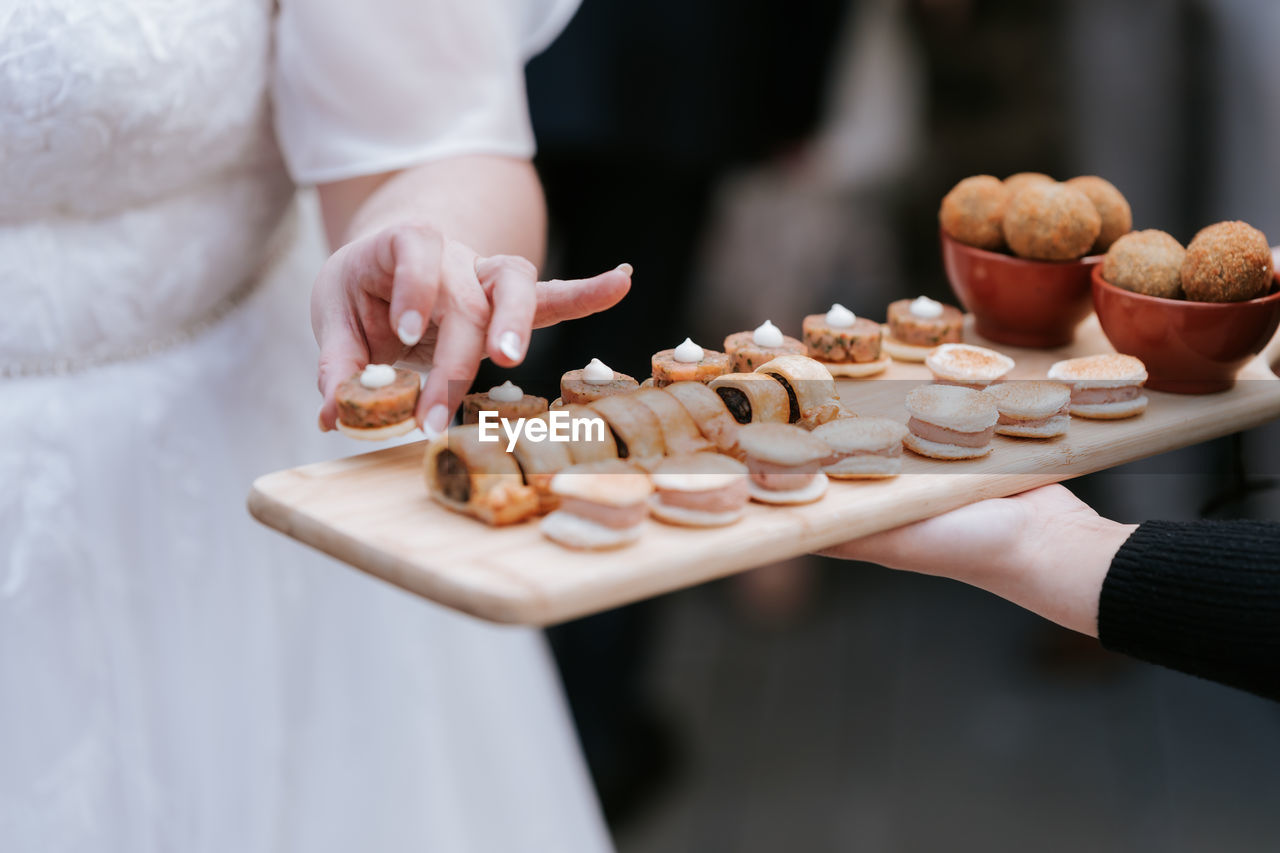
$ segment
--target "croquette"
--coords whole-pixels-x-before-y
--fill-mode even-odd
[[[1001,226],[1009,193],[997,178],[987,175],[979,175],[963,179],[943,198],[939,212],[939,223],[943,230],[955,240],[968,245],[991,250],[999,250],[1005,246]]]
[[[1005,239],[1010,249],[1018,256],[1030,259],[1063,261],[1080,258],[1088,252],[1101,232],[1101,218],[1089,198],[1079,190],[1060,183],[1033,183],[1017,193],[1007,204],[1002,226]]]
[[[1124,289],[1147,295],[1173,299],[1182,299],[1181,270],[1186,251],[1174,237],[1160,230],[1150,229],[1125,234],[1115,241],[1108,250],[1102,263],[1102,276],[1107,282]]]
[[[1089,254],[1097,254],[1107,251],[1118,238],[1132,230],[1132,215],[1129,203],[1113,184],[1099,176],[1081,176],[1067,180],[1066,184],[1081,191],[1090,199],[1100,216],[1101,222],[1101,230]]]
[[[1020,172],[1007,176],[1003,182],[1011,197],[1026,187],[1037,183],[1050,184],[1057,182],[1047,174],[1036,172]]]
[[[1263,233],[1244,222],[1228,221],[1208,226],[1197,233],[1188,246],[1181,270],[1181,284],[1188,299],[1209,302],[1236,302],[1255,298],[1268,294],[1273,278],[1273,259],[1268,241]]]

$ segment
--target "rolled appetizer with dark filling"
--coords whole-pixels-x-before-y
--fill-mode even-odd
[[[585,405],[607,397],[636,390],[639,386],[633,377],[614,371],[597,358],[593,358],[585,368],[569,371],[562,375],[560,385],[561,393],[560,402],[564,405],[574,404]]]
[[[803,341],[784,335],[771,321],[767,320],[753,331],[745,331],[732,334],[725,339],[724,348],[732,361],[733,373],[750,373],[763,364],[779,356],[791,354],[803,355],[807,350]]]
[[[679,402],[694,420],[702,434],[718,451],[735,457],[739,455],[737,440],[739,425],[719,394],[700,382],[678,382],[665,387],[664,391]]]
[[[986,392],[996,403],[999,416],[995,433],[1011,437],[1044,439],[1057,437],[1066,433],[1070,422],[1069,408],[1070,392],[1066,386],[1055,382],[1039,381],[1007,381],[989,387]]]
[[[778,357],[756,369],[757,373],[769,376],[783,386],[788,398],[790,422],[809,429],[850,414],[841,405],[832,375],[827,368],[814,359],[796,355]]]
[[[922,362],[935,347],[945,343],[958,343],[962,341],[964,316],[959,309],[923,296],[912,299],[904,299],[893,302],[888,306],[887,332],[882,343],[883,350],[895,360],[906,362]]]
[[[557,472],[571,466],[573,462],[567,442],[531,439],[525,430],[521,430],[511,451],[526,484],[536,492],[539,502],[538,512],[544,514],[556,508],[560,500],[550,490],[551,480]],[[531,417],[546,421],[550,418],[546,412]]]
[[[618,459],[618,448],[613,433],[600,415],[588,407],[579,405],[566,405],[557,410],[566,413],[560,417],[569,418],[569,439],[565,444],[573,463],[578,464]]]
[[[714,450],[713,446],[701,433],[697,425],[682,405],[664,389],[654,388],[640,390],[629,396],[651,410],[657,418],[661,428],[664,446],[666,454],[691,454]]]
[[[672,349],[663,350],[654,354],[651,359],[653,387],[661,388],[679,381],[710,382],[715,377],[732,372],[731,359],[726,353],[705,349],[686,337],[683,343]]]
[[[1148,404],[1148,399],[1141,391],[1148,376],[1144,363],[1133,356],[1111,353],[1071,359],[1055,363],[1048,371],[1048,378],[1065,384],[1070,388],[1070,415],[1094,419],[1121,419],[1143,414]]]
[[[528,418],[536,416],[548,410],[548,400],[538,396],[525,394],[522,389],[508,380],[501,385],[490,388],[487,392],[472,393],[463,397],[461,411],[463,424],[479,423],[479,413],[483,411],[491,412],[493,417],[515,421],[521,418]]]
[[[826,476],[837,479],[869,479],[893,477],[901,472],[903,440],[908,433],[907,427],[896,421],[884,418],[860,417],[839,419],[816,427],[811,434],[826,443],[832,452],[822,469]]]
[[[775,379],[758,373],[734,373],[719,377],[711,382],[709,387],[719,396],[734,419],[740,424],[777,422],[786,424],[789,420],[790,405],[786,391]]]
[[[665,452],[662,427],[656,415],[646,406],[631,395],[605,397],[587,407],[603,418],[616,442],[618,459],[629,461],[647,471],[653,470],[661,460]]]
[[[749,498],[747,466],[730,458],[716,453],[700,453],[691,455],[668,456],[650,475],[656,492],[650,499],[650,510],[654,517],[669,524],[698,527],[724,526],[738,521],[742,516]]]
[[[985,392],[959,386],[934,384],[915,388],[906,395],[906,407],[911,419],[907,423],[909,433],[904,440],[905,447],[920,455],[941,460],[957,460],[978,458],[989,454],[999,415],[994,399]]]
[[[613,460],[572,466],[559,472],[552,478],[550,490],[560,500],[560,506],[541,521],[539,526],[542,533],[550,539],[566,547],[588,550],[614,548],[629,544],[640,537],[648,512],[648,500],[653,490],[649,477],[640,469],[619,460]]]
[[[746,425],[740,430],[739,439],[749,473],[749,494],[752,499],[766,503],[784,505],[810,503],[821,498],[827,489],[828,479],[821,469],[831,455],[831,449],[822,441],[804,429],[788,424],[763,423]]]
[[[802,325],[804,340],[810,357],[821,362],[833,376],[856,378],[872,376],[885,371],[891,359],[881,352],[882,324],[855,315],[841,304],[833,304],[826,314],[805,315]]]
[[[424,458],[424,474],[429,494],[438,502],[452,510],[472,516],[490,525],[505,525],[525,520],[538,512],[540,502],[536,491],[525,483],[521,471],[512,454],[507,453],[502,441],[480,441],[478,425],[464,425],[448,429],[428,443]]]
[[[346,435],[365,440],[383,440],[405,434],[415,428],[414,414],[420,391],[420,381],[416,372],[383,364],[369,364],[362,371],[341,382],[336,391],[337,415],[337,428]]]
[[[944,344],[934,349],[925,359],[925,364],[933,374],[935,383],[943,385],[956,385],[978,390],[982,390],[1002,380],[1015,366],[1014,360],[1002,353],[983,347],[965,344]]]

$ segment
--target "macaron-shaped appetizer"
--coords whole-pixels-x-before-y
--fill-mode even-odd
[[[1066,434],[1070,421],[1069,409],[1070,391],[1066,386],[1056,382],[1038,381],[1007,381],[990,386],[985,392],[995,401],[999,415],[996,430],[997,434],[1014,437],[1047,439]]]
[[[920,455],[946,461],[977,458],[989,454],[999,415],[995,400],[984,392],[964,387],[934,384],[914,388],[906,396],[906,408],[910,417],[907,426],[909,433],[903,440],[905,447]]]
[[[429,442],[424,457],[424,475],[428,491],[432,498],[449,509],[472,516],[490,525],[502,525],[520,522],[536,514],[541,502],[535,489],[525,484],[523,476],[514,456],[506,452],[503,443],[480,441],[478,425],[464,425],[448,429]]]
[[[415,428],[414,414],[420,391],[419,377],[415,372],[385,364],[369,364],[362,371],[341,382],[336,391],[337,415],[337,428],[346,435],[365,440],[383,440],[405,434]]]
[[[691,455],[668,456],[652,473],[651,478],[656,493],[650,498],[650,511],[656,519],[670,524],[697,527],[712,527],[732,524],[742,517],[749,498],[747,466],[718,453],[698,453]]]
[[[789,354],[804,355],[808,350],[803,342],[785,335],[771,321],[767,320],[753,331],[745,331],[731,334],[724,340],[724,349],[732,361],[733,373],[748,373],[776,357]]]
[[[789,422],[797,424],[806,429],[850,415],[841,405],[832,375],[823,364],[811,358],[797,355],[789,355],[779,357],[757,368],[756,373],[767,375],[782,385],[788,397],[789,411]]]
[[[561,405],[577,404],[585,405],[610,396],[636,390],[640,385],[633,377],[613,370],[597,358],[593,358],[586,367],[566,372],[561,378],[560,384],[561,394],[559,401]]]
[[[783,386],[771,377],[760,373],[732,373],[717,378],[708,385],[721,399],[734,419],[740,424],[773,422],[788,423],[790,418],[790,405],[787,393]]]
[[[1015,366],[1014,360],[1000,352],[983,347],[965,344],[943,344],[932,351],[925,359],[925,364],[933,374],[935,383],[943,385],[957,385],[980,390],[1002,380]]]
[[[1095,419],[1121,419],[1140,415],[1148,406],[1148,398],[1141,392],[1148,375],[1143,361],[1133,356],[1111,353],[1070,359],[1053,364],[1048,371],[1048,379],[1067,385],[1070,390],[1069,412],[1074,416]]]
[[[822,363],[833,376],[859,378],[881,373],[889,364],[889,357],[881,352],[882,329],[879,323],[859,317],[840,304],[833,304],[826,314],[805,315],[802,323],[803,337],[810,357]]]
[[[679,381],[693,381],[706,383],[718,376],[732,372],[731,359],[726,353],[705,349],[687,337],[680,345],[672,349],[661,350],[651,357],[653,387],[661,388]]]
[[[901,472],[903,441],[909,430],[900,422],[884,418],[857,417],[841,419],[817,426],[811,434],[821,440],[830,448],[831,454],[822,469],[826,476],[837,479],[861,479],[884,478],[895,476]]]
[[[595,550],[620,547],[639,539],[649,511],[647,501],[654,490],[649,477],[638,468],[618,460],[612,460],[571,466],[560,471],[551,480],[550,491],[560,502],[559,507],[540,521],[539,530],[549,539],[570,548]]]
[[[508,380],[501,385],[490,388],[488,391],[469,394],[463,397],[461,408],[462,424],[479,423],[479,415],[481,411],[492,412],[498,418],[514,420],[536,416],[548,410],[547,399],[537,396],[525,394],[522,389]]]
[[[962,339],[964,315],[959,309],[923,296],[912,299],[903,299],[890,303],[887,310],[887,329],[882,344],[883,350],[895,360],[906,362],[922,362],[935,347],[947,343],[960,343]]]
[[[827,489],[828,479],[821,469],[831,454],[831,449],[822,441],[803,429],[790,424],[762,423],[745,425],[739,432],[739,441],[750,476],[748,488],[751,498],[764,503],[785,505],[811,503],[821,498]]]

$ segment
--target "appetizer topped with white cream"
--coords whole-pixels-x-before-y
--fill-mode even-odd
[[[933,374],[935,383],[942,385],[957,385],[980,390],[1002,380],[1016,366],[1013,359],[1002,353],[983,347],[965,344],[944,344],[934,349],[925,359],[925,364]]]
[[[728,457],[713,453],[699,453],[691,455],[668,456],[654,471],[651,477],[656,492],[650,499],[650,510],[655,518],[671,524],[700,527],[722,526],[736,522],[743,514],[749,498],[747,466]]]
[[[959,309],[924,296],[913,299],[902,299],[891,303],[887,310],[887,333],[883,342],[883,348],[893,359],[909,362],[922,362],[934,347],[947,343],[961,343],[964,317]]]
[[[739,441],[750,476],[749,492],[752,499],[769,504],[801,504],[816,501],[827,491],[828,481],[821,469],[831,455],[831,449],[822,441],[804,429],[788,424],[762,423],[743,426],[739,434]]]
[[[1051,438],[1066,434],[1070,421],[1069,408],[1070,392],[1067,387],[1059,383],[1043,381],[1007,381],[990,386],[985,392],[995,400],[999,415],[996,433],[1012,437],[1033,438]]]
[[[709,382],[716,377],[731,372],[731,359],[726,353],[705,349],[687,337],[676,348],[659,351],[651,357],[653,386],[662,388],[675,382],[684,381]]]
[[[1142,392],[1142,386],[1147,379],[1147,371],[1142,361],[1133,356],[1111,353],[1071,359],[1055,363],[1048,371],[1048,378],[1066,384],[1070,389],[1070,413],[1074,416],[1096,419],[1123,419],[1141,414],[1147,407],[1148,399]]]
[[[560,402],[565,405],[572,404],[584,405],[614,395],[636,390],[640,385],[633,377],[613,370],[597,358],[593,358],[584,368],[568,371],[561,378],[560,385],[561,393]]]
[[[560,502],[559,508],[545,517],[540,524],[541,533],[559,544],[578,549],[599,549],[620,547],[638,539],[648,514],[648,499],[654,490],[649,477],[635,467],[618,460],[569,466],[558,473],[551,480],[550,491]]]
[[[804,355],[807,350],[805,344],[801,341],[783,334],[771,321],[767,320],[754,330],[735,333],[728,336],[724,342],[725,352],[731,357],[734,373],[748,373],[767,362],[779,356],[791,354]]]
[[[987,393],[960,386],[934,384],[913,388],[906,397],[906,408],[910,418],[907,424],[909,434],[903,439],[905,447],[920,455],[941,460],[977,459],[991,452],[991,445],[999,415],[995,400]]]
[[[525,394],[520,387],[507,380],[500,385],[492,387],[486,392],[472,393],[463,397],[461,409],[462,424],[478,423],[480,412],[491,412],[495,417],[512,420],[536,416],[548,410],[548,403],[546,399],[538,396]]]
[[[418,373],[386,364],[369,364],[360,372],[343,381],[336,390],[337,416],[337,428],[348,436],[368,440],[381,440],[405,434],[415,428],[414,414],[420,390]]]
[[[837,302],[824,314],[805,315],[802,325],[803,335],[809,357],[820,361],[833,376],[850,377],[865,377],[880,373],[888,366],[889,358],[881,352],[882,326],[866,318],[856,317],[853,312]]]

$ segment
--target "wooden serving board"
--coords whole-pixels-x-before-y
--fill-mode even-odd
[[[251,513],[265,524],[386,581],[441,604],[494,622],[548,625],[700,583],[935,515],[984,498],[1010,495],[1259,425],[1280,416],[1280,383],[1260,358],[1245,367],[1234,390],[1214,395],[1184,396],[1148,391],[1149,409],[1139,418],[1110,422],[1073,419],[1067,436],[1046,442],[996,436],[994,450],[986,459],[944,463],[905,453],[902,476],[881,481],[833,481],[825,498],[814,504],[789,508],[751,504],[741,522],[719,529],[685,529],[649,521],[639,543],[608,552],[573,552],[544,539],[535,522],[499,529],[445,510],[428,497],[422,474],[423,442],[268,474],[255,481],[248,502]],[[841,399],[856,413],[906,420],[903,401],[908,390],[930,378],[925,366],[896,363],[874,380],[839,380]],[[1012,378],[1043,378],[1050,363],[1062,358],[1111,350],[1092,316],[1081,325],[1075,345],[1048,352],[987,344],[1010,354],[1018,362]],[[984,343],[969,330],[965,340]]]

